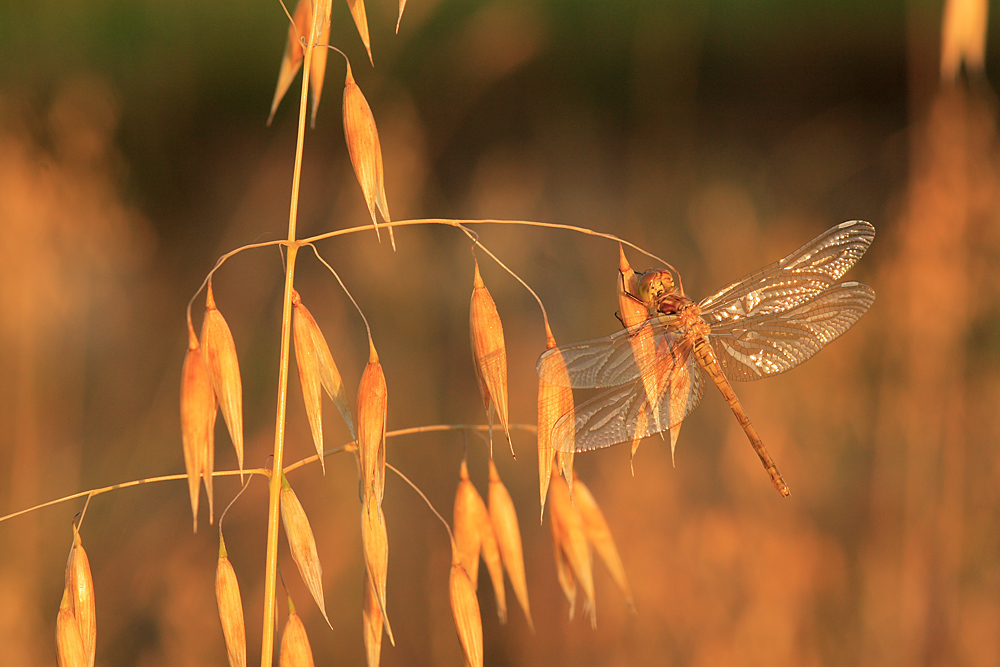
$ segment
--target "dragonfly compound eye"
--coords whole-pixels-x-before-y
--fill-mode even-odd
[[[656,303],[663,295],[671,293],[675,291],[675,286],[671,273],[665,270],[654,270],[643,274],[639,282],[638,289],[638,295],[639,299],[648,304]]]

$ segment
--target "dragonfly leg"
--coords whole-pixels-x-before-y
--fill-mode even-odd
[[[720,366],[709,343],[705,338],[701,337],[694,343],[694,350],[699,363],[715,383],[733,412],[770,477],[773,484],[782,496],[788,496],[790,491],[751,422]]]

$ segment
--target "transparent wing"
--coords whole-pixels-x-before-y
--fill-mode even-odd
[[[864,253],[872,242],[875,232],[874,227],[868,222],[858,220],[843,223],[827,231],[786,257],[729,285],[701,302],[702,316],[713,325],[760,315],[771,315],[792,309],[812,299],[825,290],[833,286]]]
[[[709,339],[724,373],[729,380],[749,381],[782,373],[807,360],[826,345],[848,330],[868,309],[875,299],[875,292],[866,285],[855,282],[846,282],[827,289],[814,298],[789,310],[760,314],[744,319],[726,321],[713,325]]]
[[[566,414],[557,421],[553,433],[553,445],[560,451],[583,452],[631,441],[679,426],[683,420],[700,402],[704,389],[704,378],[693,354],[686,354],[684,362],[673,367],[657,384],[656,413],[652,411],[646,388],[641,378],[605,391],[577,406],[572,414]]]
[[[548,350],[539,357],[536,369],[539,377],[552,384],[566,386],[568,377],[569,385],[574,388],[608,388],[630,383],[638,378],[645,372],[662,374],[677,361],[672,351],[679,339],[676,333],[668,331],[665,323],[652,319],[606,337],[558,347],[560,355],[555,355],[553,350]],[[639,346],[633,344],[639,341],[645,344]],[[565,372],[561,367],[564,362]]]

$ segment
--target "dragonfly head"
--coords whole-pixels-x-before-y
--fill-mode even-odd
[[[654,306],[665,296],[674,293],[676,289],[674,281],[670,271],[662,270],[652,270],[643,274],[639,280],[637,291],[637,295],[640,300],[648,306]]]

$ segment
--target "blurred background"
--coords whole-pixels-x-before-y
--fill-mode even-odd
[[[345,2],[334,2],[331,42],[346,51],[379,125],[392,216],[530,219],[578,225],[623,236],[673,263],[695,300],[784,255],[840,221],[863,218],[879,230],[871,250],[847,277],[873,285],[879,298],[858,325],[803,368],[735,389],[793,491],[787,500],[775,492],[723,400],[711,389],[680,435],[676,469],[659,437],[642,443],[631,475],[627,445],[579,457],[576,466],[608,518],[635,595],[635,616],[601,565],[596,565],[597,627],[569,611],[556,580],[548,521],[539,527],[535,439],[516,434],[516,462],[499,446],[496,461],[520,515],[535,634],[513,604],[506,627],[497,622],[490,583],[479,584],[487,665],[1000,665],[1000,336],[1000,156],[996,131],[997,30],[984,24],[985,2],[955,3],[969,20],[942,45],[943,2],[907,2],[410,0],[396,36],[396,3],[370,0],[367,6],[375,68],[370,67]],[[285,237],[293,158],[298,82],[265,128],[288,25],[278,2],[41,0],[0,7],[0,514],[91,487],[183,470],[178,413],[179,378],[186,344],[184,308],[219,255],[243,244]],[[192,535],[186,486],[176,481],[96,497],[81,531],[95,573],[99,666],[208,665],[226,660],[213,589],[218,543],[203,502],[199,533]],[[369,231],[319,244],[367,314],[388,380],[390,430],[433,423],[484,423],[467,340],[473,262],[467,240],[453,228],[398,228],[396,253]],[[320,664],[362,664],[362,573],[355,464],[336,455],[290,476],[317,533],[333,633],[326,628],[280,543],[283,570]],[[383,665],[461,664],[447,593],[450,556],[446,533],[414,493],[390,475],[385,501],[390,543],[388,611],[398,645],[383,645]],[[481,239],[540,293],[560,344],[615,332],[617,248],[612,242],[562,231],[482,226]],[[54,629],[73,517],[83,506],[75,501],[0,524],[0,665],[55,665]],[[273,441],[282,277],[280,253],[270,249],[241,253],[215,277],[215,296],[234,333],[243,377],[247,466],[264,466]],[[299,227],[303,236],[370,222],[344,144],[340,112],[344,64],[332,56],[316,129],[307,132]],[[482,273],[504,319],[513,423],[534,423],[542,321],[530,295],[482,256]],[[472,480],[486,494],[486,446],[453,433],[391,439],[388,456],[450,518],[461,458],[467,447]],[[251,664],[258,664],[262,614],[266,489],[258,478],[226,517],[226,540],[243,592]],[[308,253],[299,262],[297,288],[322,327],[352,393],[368,355],[363,325],[334,280]],[[287,461],[313,450],[293,372]],[[233,468],[236,459],[219,419],[216,467]],[[326,402],[328,447],[350,439]],[[216,482],[216,517],[239,488],[229,477]]]

